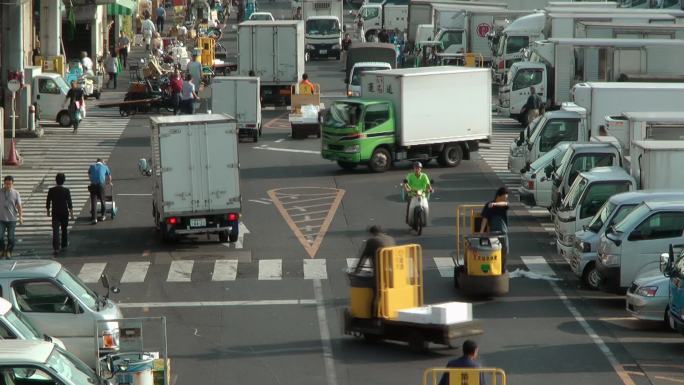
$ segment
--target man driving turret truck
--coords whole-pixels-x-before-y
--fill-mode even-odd
[[[371,314],[375,314],[377,308],[376,301],[377,294],[376,271],[376,257],[378,250],[396,245],[394,238],[384,233],[381,227],[376,225],[371,225],[368,230],[372,236],[367,241],[356,266],[350,274],[356,279],[365,281],[367,287],[373,287],[373,293]],[[370,267],[370,273],[363,273],[366,262],[368,260]]]

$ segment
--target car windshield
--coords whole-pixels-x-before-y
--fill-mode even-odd
[[[55,80],[56,83],[62,92],[65,94],[68,92],[69,88],[69,87],[65,81],[62,77],[56,77]]]
[[[642,219],[646,215],[650,212],[650,208],[645,204],[641,204],[629,213],[620,221],[616,224],[613,228],[616,233],[623,233],[628,230],[636,226]]]
[[[250,20],[261,21],[272,21],[272,16],[269,14],[253,14],[250,16]]]
[[[82,362],[75,357],[70,353],[63,350],[56,345],[45,364],[62,378],[73,384],[97,384],[100,382],[95,372]]]
[[[306,20],[306,33],[310,35],[326,35],[337,34],[340,32],[340,28],[338,20],[334,19],[316,19],[312,20]]]
[[[597,234],[599,231],[606,222],[617,206],[617,205],[608,201],[604,203],[604,204],[591,221],[588,227],[589,230]]]
[[[357,86],[361,84],[361,73],[366,71],[385,70],[389,68],[387,67],[375,66],[371,66],[367,67],[363,66],[365,67],[358,67],[354,68],[352,75],[351,84]]]
[[[42,340],[43,336],[23,313],[15,311],[11,308],[5,315],[5,317],[9,323],[13,325],[19,332],[22,338],[27,339],[37,339]]]
[[[360,120],[362,109],[362,105],[358,103],[342,102],[334,102],[332,105],[327,115],[325,123],[326,127],[339,128],[347,128],[356,126]]]
[[[55,278],[75,296],[80,299],[81,303],[93,310],[97,310],[97,303],[98,295],[84,284],[83,282],[66,269],[62,268]]]
[[[587,187],[588,187],[589,182],[585,177],[580,177],[576,179],[567,195],[564,200],[560,209],[563,211],[569,211],[574,210]]]
[[[568,146],[566,145],[559,145],[550,151],[541,156],[540,158],[533,162],[530,166],[531,171],[534,172],[544,169],[547,166],[552,163],[552,159],[556,159],[557,162],[558,158],[564,153]]]

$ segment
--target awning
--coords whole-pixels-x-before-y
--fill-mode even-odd
[[[136,7],[136,0],[113,0],[107,2],[107,15],[132,15]]]

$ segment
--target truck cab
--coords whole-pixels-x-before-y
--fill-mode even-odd
[[[582,279],[586,286],[592,289],[599,289],[600,279],[596,266],[597,252],[601,236],[605,235],[611,227],[623,220],[632,210],[645,201],[661,201],[684,200],[684,192],[679,192],[644,190],[615,194],[605,203],[588,224],[575,234],[575,242],[570,261],[571,270]]]
[[[70,88],[61,76],[55,73],[40,73],[33,76],[32,89],[32,102],[38,104],[40,114],[42,118],[50,119],[55,121],[63,127],[67,127],[71,125],[71,116],[65,108],[63,107],[66,99],[66,95]]]
[[[523,50],[527,48],[530,42],[546,38],[543,33],[546,22],[546,13],[539,12],[523,16],[511,22],[503,31],[497,45],[495,55],[496,59],[493,61],[495,73],[495,77],[498,82],[505,84],[508,80],[509,76],[505,76],[513,64],[523,59]]]
[[[519,121],[523,121],[527,112],[524,107],[530,94],[530,88],[534,87],[536,92],[545,104],[548,97],[547,80],[548,72],[545,64],[539,62],[519,61],[512,64],[506,76],[506,83],[499,89],[499,104],[497,108],[500,114],[518,119]]]
[[[352,97],[359,97],[361,92],[361,73],[365,71],[370,71],[391,69],[392,67],[390,63],[378,62],[360,62],[354,64],[350,72],[347,87],[347,96]]]
[[[551,150],[522,170],[521,179],[521,185],[519,189],[520,201],[531,206],[549,207],[551,205],[552,179],[546,175],[547,169],[555,164],[559,164],[570,146],[569,142],[562,142],[557,145]]]
[[[602,279],[602,289],[609,290],[623,289],[629,286],[640,273],[657,267],[660,261],[660,256],[671,245],[678,247],[684,246],[684,201],[647,202],[639,205],[620,222],[615,225],[605,234],[601,236],[598,252],[597,267]]]
[[[598,167],[586,172],[580,173],[574,182],[570,190],[555,214],[554,219],[554,224],[556,235],[556,243],[558,254],[568,260],[574,247],[576,232],[589,223],[593,217],[610,197],[619,193],[636,190],[636,181],[625,170],[619,167]]]

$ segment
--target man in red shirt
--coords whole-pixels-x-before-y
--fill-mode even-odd
[[[172,102],[174,111],[174,115],[178,115],[180,111],[181,98],[181,94],[183,85],[183,81],[181,77],[180,73],[178,69],[176,69],[173,76],[170,80],[170,85],[172,93]]]

